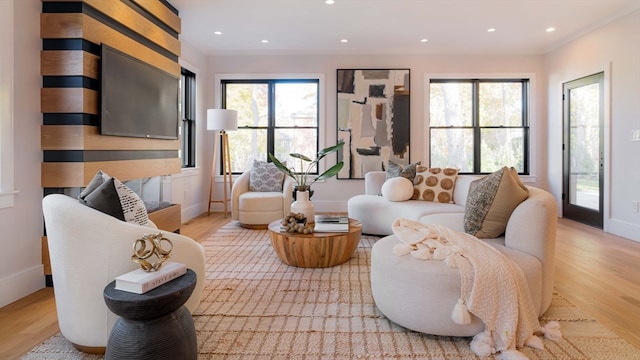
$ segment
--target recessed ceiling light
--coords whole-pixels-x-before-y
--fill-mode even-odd
[[[555,28],[551,27],[550,27],[546,29],[546,32],[552,32],[556,30]]]
[[[223,33],[220,31],[215,31],[214,34],[216,35],[220,35]]]
[[[261,40],[262,43],[268,43],[269,41],[265,39]]]
[[[428,42],[428,39],[424,38],[420,40],[420,41],[424,43]]]
[[[348,41],[348,39],[341,39],[342,44],[343,43],[347,43]]]
[[[333,4],[334,4],[335,1],[333,0],[325,0],[325,4],[330,4],[328,5]]]
[[[490,28],[486,31],[490,32],[494,32],[497,30],[494,28]]]

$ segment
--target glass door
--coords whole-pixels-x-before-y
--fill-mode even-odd
[[[601,228],[603,224],[604,145],[604,73],[600,73],[568,82],[563,85],[563,120],[564,126],[563,141],[563,217]]]

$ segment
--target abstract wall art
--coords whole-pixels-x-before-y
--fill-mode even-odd
[[[344,161],[344,166],[337,176],[338,179],[362,179],[367,172],[377,170],[385,170],[388,160],[404,165],[409,165],[410,125],[410,69],[337,69],[337,140],[346,142],[338,156],[338,161]]]

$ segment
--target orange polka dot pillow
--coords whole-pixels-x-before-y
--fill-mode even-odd
[[[429,168],[419,165],[416,170],[416,176],[414,179],[414,193],[412,197],[413,200],[419,200],[446,203],[453,203],[453,192],[459,169],[449,168]]]

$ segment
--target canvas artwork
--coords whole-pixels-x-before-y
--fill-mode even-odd
[[[410,116],[409,95],[410,69],[337,69],[337,133],[338,141],[342,141],[346,144],[338,155],[338,161],[344,161],[344,166],[337,176],[338,179],[362,179],[367,172],[377,170],[384,170],[388,160],[405,165],[409,164]]]

